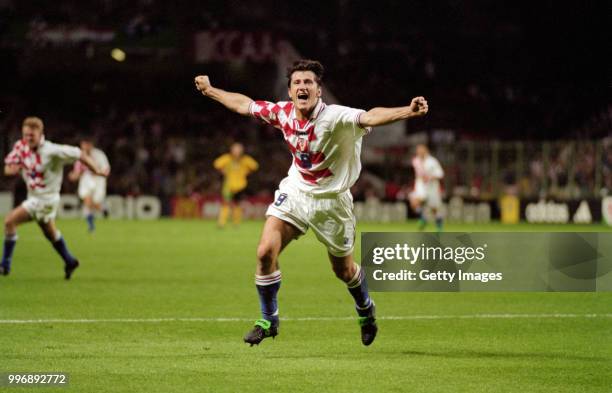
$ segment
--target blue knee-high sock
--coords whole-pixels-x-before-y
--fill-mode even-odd
[[[12,235],[6,235],[4,240],[3,255],[1,264],[4,269],[8,272],[10,270],[12,259],[13,252],[18,238],[16,234]]]
[[[437,230],[440,231],[442,231],[443,227],[443,218],[441,216],[437,216],[435,220]]]
[[[89,213],[86,216],[86,220],[88,225],[88,229],[91,233],[92,232],[95,230],[95,217],[93,213]]]
[[[280,269],[268,275],[256,275],[255,278],[256,285],[259,296],[261,311],[263,319],[270,321],[273,326],[278,326],[279,322],[278,310],[277,295],[281,282],[281,274]]]
[[[51,243],[57,252],[62,258],[67,265],[71,265],[75,263],[76,259],[69,251],[62,235],[58,232],[56,240]]]
[[[347,284],[348,289],[355,301],[355,305],[358,315],[362,317],[370,316],[372,309],[372,305],[373,303],[368,292],[367,282],[364,276],[363,270],[361,269],[359,265],[356,265],[356,272],[353,278]]]

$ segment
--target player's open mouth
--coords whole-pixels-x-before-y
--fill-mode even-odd
[[[304,100],[304,101],[308,99],[308,94],[304,93],[301,93],[297,95],[298,100]]]

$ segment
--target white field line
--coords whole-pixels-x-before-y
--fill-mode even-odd
[[[252,322],[254,318],[196,318],[178,318],[119,318],[97,319],[59,319],[55,318],[45,319],[0,319],[0,325],[17,324],[47,324],[51,323],[64,324],[85,324],[108,323],[153,323],[176,322]],[[477,314],[455,315],[419,315],[397,316],[381,316],[376,319],[383,320],[395,320],[402,321],[425,320],[475,319],[537,319],[582,318],[612,318],[612,314],[608,313],[600,314],[569,314],[555,313],[553,314]],[[354,320],[354,317],[286,317],[281,320],[286,321],[306,322],[311,321],[333,321]]]

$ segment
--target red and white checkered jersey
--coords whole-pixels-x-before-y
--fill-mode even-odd
[[[63,166],[71,163],[80,158],[81,151],[78,147],[56,144],[43,139],[35,151],[31,149],[25,141],[21,140],[16,142],[12,150],[5,158],[5,164],[13,164],[21,166],[21,173],[28,190],[28,197],[41,197],[41,198],[59,195],[63,177]]]
[[[251,103],[249,110],[254,117],[281,130],[293,157],[293,161],[288,173],[291,183],[301,191],[316,194],[339,193],[348,190],[358,178],[361,168],[360,158],[362,137],[372,129],[362,127],[359,120],[363,110],[337,105],[326,105],[320,99],[309,120],[301,121],[296,118],[293,102],[281,102],[255,101]]]

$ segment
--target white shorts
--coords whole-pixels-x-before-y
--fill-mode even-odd
[[[432,208],[439,208],[442,204],[441,194],[439,188],[439,184],[434,184],[428,185],[420,182],[416,182],[414,191],[410,194],[410,198],[418,199],[424,203],[428,206]]]
[[[288,184],[287,178],[281,182],[275,194],[275,200],[267,209],[266,216],[273,216],[293,225],[304,234],[311,227],[318,240],[325,245],[329,253],[338,257],[350,255],[354,249],[356,220],[353,211],[353,199],[349,191],[339,194],[334,194],[323,196],[318,196],[302,192]]]
[[[82,176],[79,182],[78,193],[79,198],[83,200],[87,197],[91,197],[93,202],[97,204],[101,204],[104,200],[106,195],[106,179],[102,178],[95,177],[89,176]]]
[[[46,223],[56,218],[57,213],[60,201],[60,197],[59,194],[55,196],[42,198],[40,197],[28,197],[21,205],[28,213],[33,220]]]

